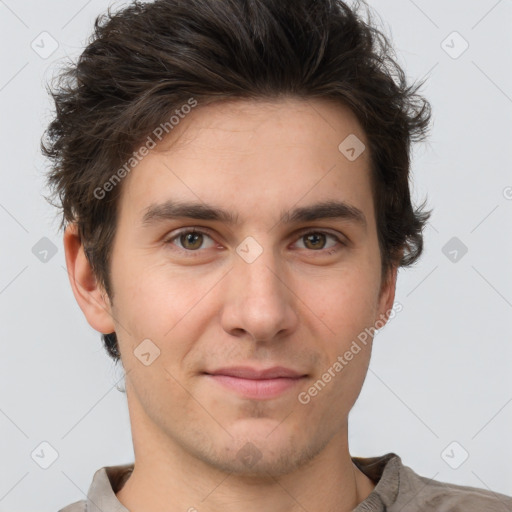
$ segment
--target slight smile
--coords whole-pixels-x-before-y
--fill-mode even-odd
[[[262,400],[274,398],[295,387],[309,376],[294,370],[282,367],[274,367],[261,370],[249,367],[232,367],[230,368],[224,368],[204,373],[208,378],[246,398],[260,400]]]

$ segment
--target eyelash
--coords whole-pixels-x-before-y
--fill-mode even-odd
[[[173,244],[174,241],[184,234],[189,234],[193,233],[207,236],[213,240],[213,237],[208,232],[194,228],[185,228],[180,230],[171,237],[170,237],[163,241],[167,245],[174,245],[174,249],[191,257],[199,256],[202,251],[199,249],[194,250],[184,249]],[[319,230],[305,229],[307,230],[302,231],[297,234],[297,241],[311,234],[322,234],[335,240],[339,245],[346,246],[346,244],[337,236],[330,232]],[[325,254],[326,251],[338,251],[339,247],[333,246],[335,247],[330,247],[316,250],[304,248],[310,252],[315,253]]]

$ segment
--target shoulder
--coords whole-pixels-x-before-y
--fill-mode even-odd
[[[81,500],[76,502],[75,502],[59,510],[58,512],[86,512],[86,502],[85,500]]]
[[[414,506],[414,510],[438,512],[480,512],[484,510],[488,512],[512,512],[512,497],[485,489],[448,483],[432,479],[419,475],[406,465],[400,465],[400,491],[396,502],[397,510],[406,505],[409,507]]]
[[[375,482],[376,486],[364,502],[356,508],[354,512],[360,512],[372,510],[384,510],[388,512],[495,512],[512,512],[512,497],[485,489],[454,484],[440,481],[420,475],[404,464],[399,456],[392,452],[382,456],[367,458],[352,457],[352,459],[359,469]]]
[[[95,472],[87,494],[87,498],[73,503],[59,510],[58,512],[86,512],[94,510],[99,510],[98,505],[100,503],[102,512],[108,512],[112,511],[121,512],[128,512],[117,499],[115,494],[122,486],[129,477],[134,467],[134,463],[112,466],[105,466],[99,469]]]

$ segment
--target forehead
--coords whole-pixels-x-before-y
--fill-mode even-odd
[[[352,111],[344,105],[325,100],[287,99],[271,101],[239,100],[198,106],[189,114],[139,162],[125,180],[121,197],[121,209],[129,212],[132,217],[142,218],[150,205],[174,198],[190,201],[203,202],[230,209],[242,221],[249,215],[281,214],[291,206],[326,200],[343,200],[354,205],[367,203],[371,192],[369,151],[361,149],[368,146],[365,134]],[[358,153],[347,153],[347,143]]]

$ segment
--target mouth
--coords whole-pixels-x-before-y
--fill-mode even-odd
[[[259,369],[248,367],[230,367],[203,373],[207,378],[224,388],[229,390],[245,398],[260,400],[275,398],[296,387],[306,379],[309,375],[284,367],[275,367],[264,369]]]

